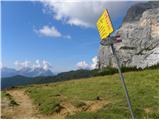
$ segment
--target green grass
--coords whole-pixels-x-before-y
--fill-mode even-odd
[[[1,98],[7,97],[6,96],[6,92],[2,91],[1,92]]]
[[[97,96],[105,100],[111,102],[105,106],[101,109],[95,112],[84,112],[86,111],[79,112],[73,115],[69,115],[65,118],[114,118],[131,118],[128,107],[123,87],[118,74],[113,74],[115,75],[110,75],[101,77],[97,77],[75,80],[67,81],[50,84],[44,85],[35,85],[27,87],[27,92],[37,105],[43,114],[50,114],[56,111],[57,107],[61,102],[65,101],[69,101],[76,107],[84,106],[82,101],[92,100],[91,101],[96,100]],[[159,102],[159,94],[158,92],[159,88],[158,73],[158,69],[156,70],[147,70],[136,72],[129,72],[124,74],[125,79],[128,90],[133,108],[134,113],[136,118],[158,118],[159,114],[158,110]]]

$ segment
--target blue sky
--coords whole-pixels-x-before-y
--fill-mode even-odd
[[[22,63],[25,61],[34,62],[37,60],[41,61],[45,60],[51,65],[54,72],[59,72],[71,70],[77,68],[76,64],[83,61],[88,65],[92,64],[92,58],[97,56],[98,52],[100,39],[96,26],[95,22],[98,18],[103,10],[103,7],[106,8],[108,3],[102,4],[95,2],[92,5],[93,9],[89,9],[91,4],[87,3],[89,6],[88,7],[84,7],[82,2],[77,3],[43,2],[24,2],[20,2],[2,2],[2,50],[2,63],[4,66],[16,68],[15,61]],[[121,24],[124,16],[127,10],[130,5],[135,4],[132,2],[123,2],[119,3],[115,2],[113,3],[109,3],[109,10],[115,31]],[[74,8],[77,4],[82,7],[75,9]],[[96,11],[94,8],[99,4]],[[115,7],[119,4],[119,9]],[[63,11],[62,6],[64,9]],[[79,9],[82,8],[82,10]]]

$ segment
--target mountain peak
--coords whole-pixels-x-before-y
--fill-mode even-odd
[[[144,2],[138,3],[132,6],[128,9],[127,14],[124,19],[123,22],[128,22],[139,21],[142,16],[143,12],[149,9],[152,9],[160,7],[159,6],[158,1],[151,1],[149,2]]]
[[[24,67],[18,70],[11,68],[3,67],[5,68],[1,68],[1,76],[4,77],[10,77],[18,75],[23,76],[30,77],[45,76],[53,76],[54,75],[52,71],[48,69],[46,69],[39,67],[32,68],[28,67]]]

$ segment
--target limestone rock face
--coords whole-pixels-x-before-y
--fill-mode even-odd
[[[125,17],[122,25],[118,31],[117,34],[121,36],[122,40],[122,42],[120,43],[114,44],[115,49],[118,56],[122,65],[125,66],[135,66],[138,68],[144,68],[148,66],[151,66],[158,63],[159,61],[159,9],[158,4],[160,4],[156,1],[152,2],[150,2],[137,4],[133,6],[129,9],[126,17]],[[104,67],[109,66],[116,67],[116,63],[111,50],[109,46],[103,47],[105,46],[100,46],[99,57],[99,67]],[[135,12],[136,7],[141,12]]]

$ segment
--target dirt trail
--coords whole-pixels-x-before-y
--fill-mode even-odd
[[[100,109],[105,105],[109,103],[107,102],[102,100],[90,101],[83,101],[87,104],[81,108],[77,108],[70,103],[70,101],[61,102],[59,108],[57,110],[59,111],[52,113],[54,114],[46,115],[40,114],[37,108],[32,102],[32,101],[28,95],[26,94],[24,89],[12,89],[7,91],[19,105],[17,106],[5,106],[2,111],[3,116],[8,118],[19,119],[36,119],[40,118],[47,119],[61,119],[65,118],[65,116],[73,114],[77,112],[84,111],[88,111],[92,112],[96,111]],[[7,101],[4,102],[7,103]]]
[[[100,109],[104,106],[110,102],[102,100],[101,100],[97,100],[95,101],[91,101],[85,102],[89,105],[85,108],[85,111],[94,112]]]
[[[10,109],[8,112],[8,116],[11,116],[13,118],[23,118],[21,119],[26,118],[35,118],[34,115],[34,114],[36,111],[36,109],[32,103],[32,102],[29,97],[25,94],[25,91],[21,89],[22,90],[18,90],[14,89],[15,90],[10,90],[6,92],[9,93],[13,98],[19,105],[17,106],[15,106],[11,108]]]
[[[62,114],[57,114],[57,113],[50,115],[44,115],[40,114],[37,108],[32,102],[32,101],[29,97],[25,92],[25,90],[21,89],[10,89],[12,90],[8,90],[7,93],[9,93],[13,98],[16,102],[17,103],[20,105],[16,106],[11,106],[5,105],[5,107],[3,107],[2,112],[2,116],[6,118],[15,119],[36,119],[40,118],[40,119],[44,118],[42,119],[47,119],[52,118],[52,119],[56,118],[60,119],[58,118],[63,118],[65,117],[65,113],[64,115]],[[8,103],[7,98],[4,104]]]

